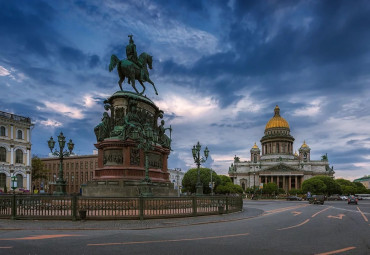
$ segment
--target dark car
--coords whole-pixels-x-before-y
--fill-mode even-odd
[[[313,195],[309,200],[309,204],[319,204],[323,205],[324,204],[325,196],[323,195]]]
[[[338,195],[332,195],[328,197],[327,200],[330,201],[338,201],[342,200],[340,196]]]
[[[348,204],[356,204],[357,205],[358,204],[358,200],[355,196],[351,195],[348,197]]]
[[[292,201],[297,200],[295,201],[300,201],[303,199],[301,197],[295,196],[291,196],[287,197],[288,202],[289,201]]]

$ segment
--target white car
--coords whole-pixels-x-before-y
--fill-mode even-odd
[[[347,200],[349,198],[346,196],[341,196],[339,197],[343,200]]]

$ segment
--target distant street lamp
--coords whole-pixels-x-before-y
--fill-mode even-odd
[[[205,148],[204,152],[205,158],[201,157],[200,156],[201,144],[200,146],[199,140],[196,146],[195,144],[192,149],[192,154],[194,159],[194,163],[198,164],[197,165],[197,176],[196,191],[196,195],[203,195],[203,185],[200,180],[200,167],[201,163],[207,162],[206,161],[209,155],[209,151],[207,147]]]
[[[58,178],[56,182],[56,189],[53,194],[56,195],[66,195],[66,182],[63,177],[63,158],[71,155],[74,147],[74,144],[70,138],[69,142],[67,143],[68,149],[70,151],[63,151],[65,146],[65,137],[61,131],[58,137],[59,151],[56,150],[53,152],[54,147],[56,142],[53,139],[53,137],[49,138],[48,145],[52,154],[59,157],[60,161],[59,171],[58,174]]]
[[[15,192],[16,187],[17,189],[17,178],[14,174],[11,178],[11,187],[13,191],[14,194]]]

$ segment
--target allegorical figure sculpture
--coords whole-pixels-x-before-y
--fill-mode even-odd
[[[110,72],[117,67],[118,73],[120,79],[118,83],[122,91],[122,83],[127,76],[128,80],[128,83],[131,84],[134,89],[138,94],[142,95],[146,89],[143,83],[148,82],[152,85],[157,95],[158,93],[154,84],[149,77],[149,73],[147,67],[152,70],[152,56],[144,52],[137,57],[136,46],[133,39],[132,40],[133,35],[129,35],[129,43],[126,47],[126,53],[127,59],[123,60],[118,59],[118,57],[112,54],[109,69]],[[143,92],[139,93],[135,85],[135,80],[139,81],[143,88]]]
[[[111,128],[111,121],[109,116],[107,112],[104,112],[103,115],[102,122],[97,125],[94,129],[94,132],[98,141],[102,141],[106,138],[109,137]]]

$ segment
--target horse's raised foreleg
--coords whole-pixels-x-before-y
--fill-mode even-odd
[[[156,88],[154,84],[150,79],[149,76],[147,80],[150,84],[152,84],[153,87],[155,91],[156,95],[158,95],[157,89]]]
[[[143,89],[143,90],[140,94],[142,95],[144,92],[146,88],[141,80],[139,80],[139,83],[142,85]]]

